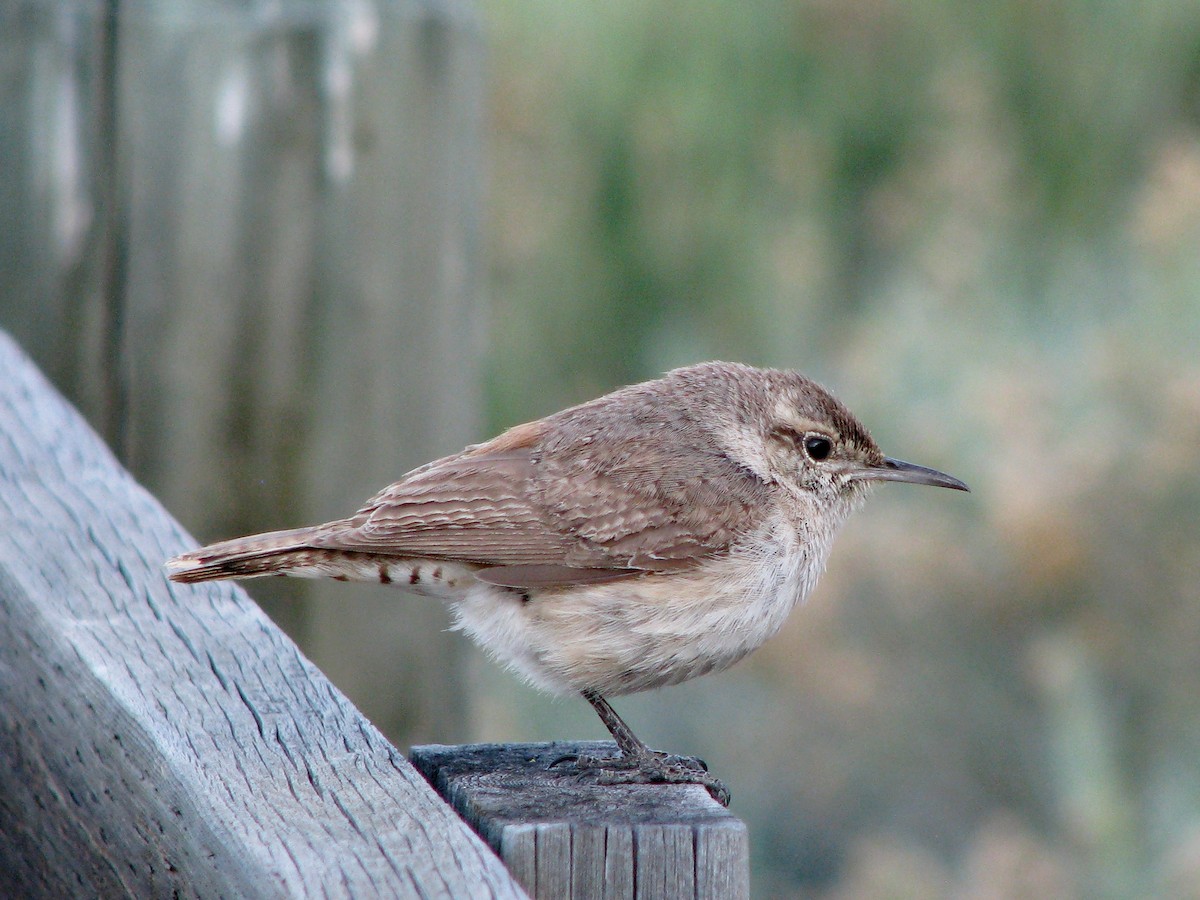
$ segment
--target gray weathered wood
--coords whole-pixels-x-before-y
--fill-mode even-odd
[[[53,390],[7,336],[0,333],[0,755],[0,896],[281,896],[518,897],[523,895],[499,861],[380,734],[234,585],[179,587],[165,581],[161,561],[193,543],[151,496],[132,481],[83,421]]]
[[[552,761],[573,753],[614,754],[616,745],[604,742],[540,744],[431,745],[411,748],[411,761],[499,854],[517,880],[536,898],[671,900],[702,898],[733,900],[749,897],[749,850],[746,826],[696,785],[599,785],[580,782],[568,766],[550,767]]]

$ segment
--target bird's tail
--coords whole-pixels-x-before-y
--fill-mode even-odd
[[[302,574],[296,571],[312,563],[317,556],[324,557],[329,553],[310,546],[305,542],[313,535],[314,528],[301,528],[253,535],[215,543],[170,559],[166,563],[169,578],[176,582],[191,583],[231,578],[242,578],[279,574]]]

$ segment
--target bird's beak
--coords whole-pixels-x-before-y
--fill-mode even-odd
[[[962,481],[938,470],[886,457],[879,466],[865,466],[854,470],[851,475],[854,480],[873,481],[893,481],[934,486],[969,492],[968,486]]]

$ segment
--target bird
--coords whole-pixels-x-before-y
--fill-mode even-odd
[[[688,366],[507,430],[492,439],[418,467],[383,489],[346,519],[218,542],[167,560],[168,577],[181,584],[275,575],[395,584],[449,602],[454,624],[494,658],[543,691],[586,698],[617,743],[617,756],[573,756],[576,775],[605,783],[697,783],[727,806],[730,793],[701,760],[649,749],[606,699],[672,685],[732,666],[770,638],[811,592],[824,568],[836,533],[877,482],[904,482],[968,491],[966,483],[941,471],[886,457],[858,419],[823,386],[796,371],[710,361]]]

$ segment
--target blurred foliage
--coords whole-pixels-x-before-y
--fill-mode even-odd
[[[1180,2],[841,2],[617,0],[604,4],[495,0],[486,5],[491,49],[492,417],[499,428],[681,364],[716,357],[800,368],[831,384],[891,453],[954,472],[975,488],[970,498],[889,486],[848,526],[817,595],[781,635],[736,671],[619,704],[646,740],[703,756],[733,785],[736,811],[751,823],[758,896],[832,898],[1200,897],[1200,320],[1200,5]],[[525,690],[490,685],[489,737],[562,737],[593,727],[582,704],[538,705]]]

